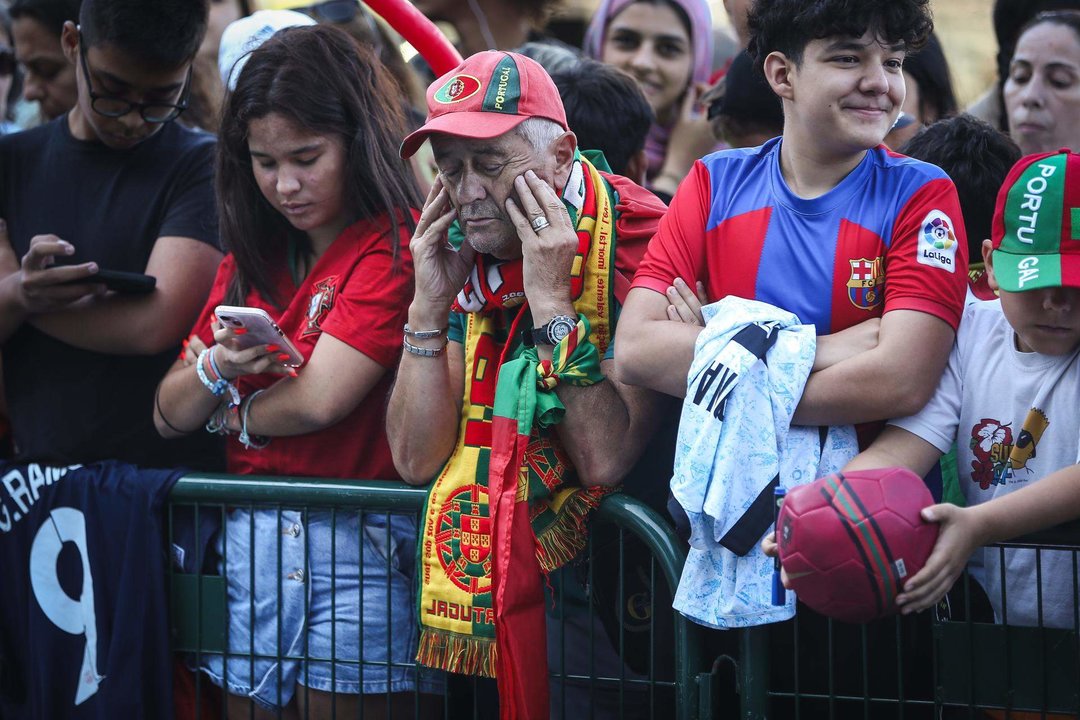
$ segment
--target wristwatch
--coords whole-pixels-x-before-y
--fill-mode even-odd
[[[578,318],[570,315],[556,315],[547,323],[541,327],[531,329],[531,336],[534,344],[541,345],[555,346],[565,338],[576,330]]]

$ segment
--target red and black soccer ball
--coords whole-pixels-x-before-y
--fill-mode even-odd
[[[777,520],[779,554],[791,587],[803,603],[823,615],[847,622],[862,623],[897,612],[895,600],[906,580],[922,568],[934,546],[939,525],[921,520],[920,511],[934,502],[922,479],[906,468],[885,468],[833,474],[788,491]]]

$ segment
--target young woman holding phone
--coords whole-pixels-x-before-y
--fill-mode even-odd
[[[217,156],[217,191],[226,256],[188,348],[159,385],[154,422],[165,437],[206,430],[226,434],[228,471],[239,474],[381,479],[397,477],[384,433],[384,406],[401,347],[401,332],[412,291],[412,265],[407,246],[421,201],[408,165],[396,153],[405,126],[391,80],[372,53],[335,28],[318,26],[283,29],[250,55],[224,105]],[[365,716],[412,716],[414,692],[438,692],[438,681],[407,667],[417,651],[412,572],[417,534],[415,517],[380,513],[342,513],[232,508],[218,543],[229,585],[230,657],[204,656],[203,670],[230,692],[230,716],[249,717],[248,696],[260,713],[296,706],[303,716],[355,715],[362,701]],[[306,360],[297,371],[277,344],[246,346],[235,323],[223,324],[212,314],[220,304],[264,309]]]

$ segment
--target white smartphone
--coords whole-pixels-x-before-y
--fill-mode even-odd
[[[246,333],[236,337],[241,346],[245,348],[261,345],[277,344],[280,348],[280,352],[289,355],[289,359],[282,364],[291,367],[299,367],[304,361],[303,356],[290,341],[272,318],[263,309],[238,306],[218,305],[215,311],[216,317],[225,327],[246,329]]]

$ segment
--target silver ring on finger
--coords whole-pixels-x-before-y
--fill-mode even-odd
[[[531,220],[531,226],[534,231],[538,232],[545,228],[549,227],[551,223],[548,220],[545,215],[539,215]]]

